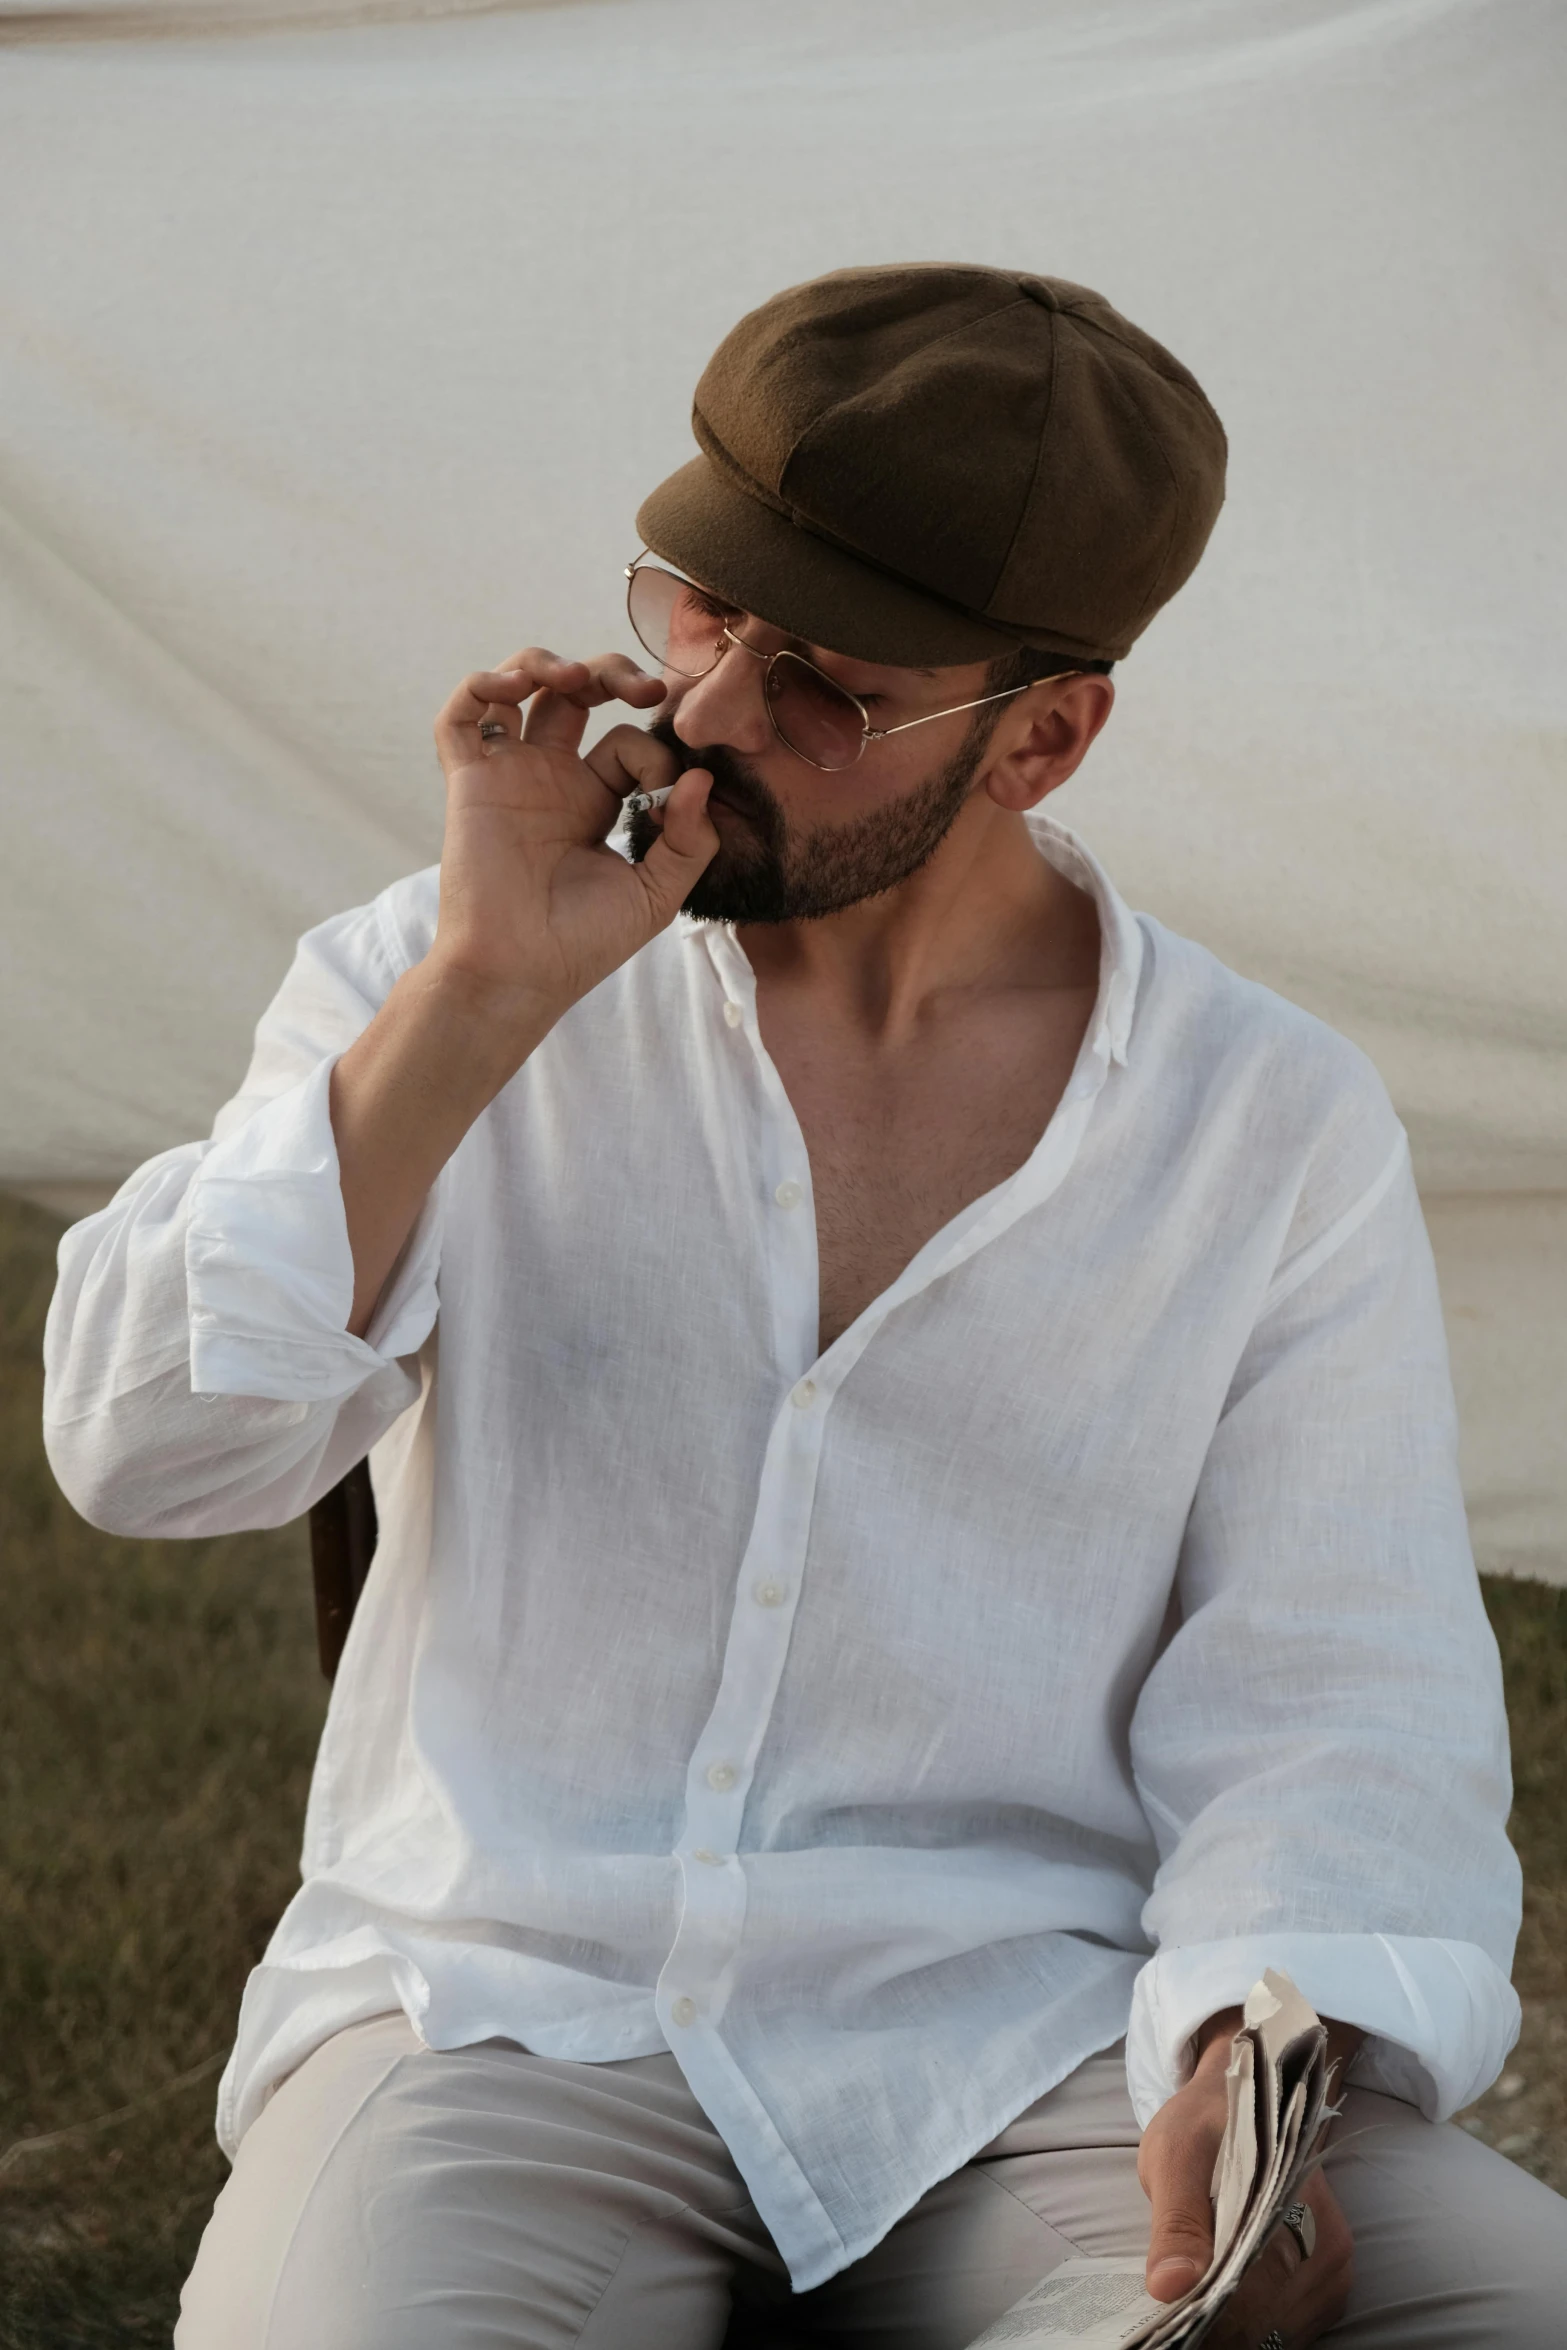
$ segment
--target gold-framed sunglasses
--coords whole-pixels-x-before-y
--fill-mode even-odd
[[[887,728],[873,727],[864,704],[805,657],[790,650],[762,653],[736,634],[731,623],[743,615],[683,577],[649,561],[646,549],[626,568],[628,620],[639,642],[660,668],[692,680],[708,674],[731,648],[763,663],[763,699],[773,732],[782,746],[821,772],[840,772],[858,763],[868,745],[938,719],[1012,697],[1030,689],[1026,684],[938,710]]]

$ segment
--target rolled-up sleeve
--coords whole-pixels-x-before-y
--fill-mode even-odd
[[[1508,1975],[1519,1916],[1520,1872],[1504,1831],[1511,1785],[1499,1662],[1473,1568],[1458,1477],[1455,1415],[1433,1263],[1401,1134],[1370,1182],[1281,1263],[1227,1398],[1191,1511],[1179,1572],[1180,1626],[1143,1687],[1132,1725],[1133,1769],[1162,1858],[1143,1920],[1157,1951],[1137,1982],[1126,2055],[1133,2100],[1144,2123],[1187,2074],[1192,2034],[1209,2015],[1240,2001],[1266,1964],[1286,1970],[1319,2011],[1369,2034],[1353,2076],[1443,2117],[1481,2092],[1499,2070],[1519,2023]]]
[[[440,1215],[432,1193],[380,1299],[364,1340],[347,1331],[355,1281],[328,1098],[335,1055],[206,1151],[192,1178],[184,1251],[189,1309],[191,1384],[197,1394],[250,1396],[311,1403],[336,1403],[422,1344],[436,1321]]]
[[[245,1085],[220,1114],[210,1140],[166,1152],[136,1172],[104,1210],[65,1233],[45,1340],[45,1441],[56,1477],[82,1514],[114,1533],[191,1535],[279,1523],[310,1507],[419,1394],[418,1354],[437,1321],[441,1220],[439,1186],[429,1196],[362,1341],[347,1332],[354,1276],[329,1109],[330,1072],[414,955],[385,900],[307,933],[281,990],[261,1020]]]

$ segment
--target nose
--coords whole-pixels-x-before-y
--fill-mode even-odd
[[[720,744],[754,759],[776,745],[763,694],[765,663],[744,643],[728,643],[714,667],[684,688],[672,720],[679,739],[692,751]]]

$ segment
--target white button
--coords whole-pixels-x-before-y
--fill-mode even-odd
[[[732,999],[724,1001],[723,1016],[725,1021],[731,1028],[738,1027],[742,1022],[744,1017],[742,1007]]]
[[[672,2002],[670,2013],[672,2020],[676,2025],[684,2027],[691,2025],[696,2020],[697,2014],[696,2004],[689,1996],[681,1995]]]
[[[720,1761],[710,1765],[705,1774],[708,1785],[717,1792],[726,1792],[735,1785],[737,1774],[735,1767],[732,1763]]]
[[[771,1608],[783,1605],[788,1597],[787,1587],[771,1580],[761,1580],[753,1586],[753,1595],[758,1605]]]
[[[705,1847],[695,1849],[692,1856],[695,1860],[705,1865],[716,1867],[723,1866],[722,1856]]]
[[[791,1178],[786,1178],[777,1185],[774,1195],[775,1201],[780,1208],[791,1209],[799,1205],[804,1195],[802,1184]]]
[[[792,1391],[790,1399],[795,1408],[802,1411],[809,1409],[816,1399],[817,1389],[813,1380],[806,1378],[799,1382]]]

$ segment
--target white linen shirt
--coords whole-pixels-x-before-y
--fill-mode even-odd
[[[1124,905],[1090,856],[1058,825],[1034,820],[1041,852],[1096,898],[1103,945],[1097,1006],[1066,1092],[1027,1164],[942,1229],[823,1353],[810,1167],[799,1125],[759,1033],[752,971],[731,930],[680,923],[574,1006],[472,1129],[437,1182],[364,1341],[345,1332],[353,1279],[326,1096],[330,1066],[433,937],[438,877],[424,873],[307,935],[211,1141],[165,1152],[65,1239],[47,1340],[49,1455],[76,1506],[111,1531],[194,1536],[295,1518],[371,1446],[382,1538],[335,1686],[310,1795],[301,1884],[247,1988],[219,2115],[231,2151],[275,2084],[334,2030],[396,2007],[438,2048],[504,2035],[546,2056],[603,2061],[672,2048],[803,2290],[837,2271],[1048,2087],[1121,2034],[1141,2119],[1183,2078],[1191,2032],[1272,1964],[1369,2040],[1356,2075],[1445,2115],[1493,2079],[1518,2028],[1507,1975],[1519,1906],[1498,1664],[1467,1545],[1440,1310],[1402,1129],[1364,1056],[1324,1026]]]

